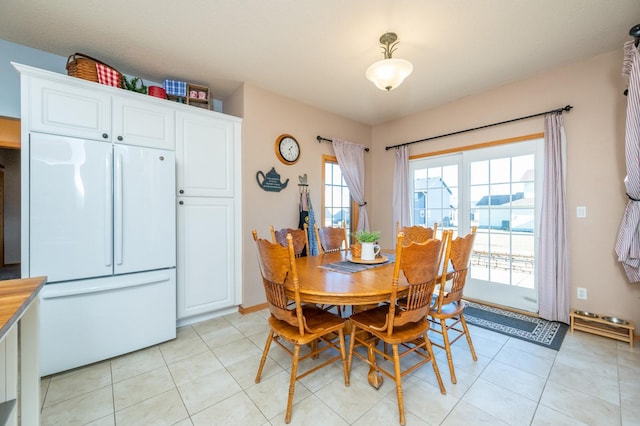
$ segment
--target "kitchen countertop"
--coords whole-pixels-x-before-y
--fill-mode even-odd
[[[46,277],[32,277],[34,278],[16,279],[0,281],[0,339],[2,339],[12,326],[18,321],[25,310],[33,300],[46,282]]]

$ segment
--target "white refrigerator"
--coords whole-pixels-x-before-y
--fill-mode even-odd
[[[176,279],[175,152],[166,150],[44,134],[32,133],[30,137],[29,168],[30,177],[29,252],[29,276],[47,275],[47,283],[41,293],[41,375],[47,375],[106,359],[175,338],[176,334]]]

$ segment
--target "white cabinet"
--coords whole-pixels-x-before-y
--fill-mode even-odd
[[[235,278],[233,253],[235,220],[233,198],[185,197],[180,199],[178,209],[177,269],[178,290],[177,299],[179,319],[205,314],[235,305]]]
[[[78,137],[87,139],[110,140],[111,136],[111,95],[103,91],[89,90],[87,88],[38,78],[30,78],[28,84],[31,102],[22,107],[28,109],[28,115],[30,119],[30,130],[46,133]]]
[[[171,150],[175,150],[175,113],[173,108],[166,106],[167,102],[152,97],[139,99],[135,99],[133,96],[140,98],[140,95],[127,94],[132,96],[119,96],[113,98],[113,134],[117,143]]]
[[[75,79],[68,79],[62,83],[45,79],[32,78],[28,80],[31,101],[28,106],[30,119],[30,130],[45,133],[89,139],[111,141],[124,144],[158,148],[171,150],[175,149],[175,116],[174,109],[161,100],[151,97],[145,98],[138,94],[103,86],[97,86],[102,90],[86,87],[87,82]]]
[[[234,163],[235,156],[239,154],[235,152],[240,131],[238,120],[227,119],[211,113],[199,114],[191,114],[184,112],[177,112],[176,154],[177,158],[177,184],[179,196],[198,196],[233,197],[235,193],[234,174],[235,170]]]
[[[236,310],[241,301],[241,254],[240,161],[240,119],[207,111],[179,111],[176,115],[176,149],[178,208],[177,213],[178,228],[177,235],[177,296],[178,326],[206,319]]]

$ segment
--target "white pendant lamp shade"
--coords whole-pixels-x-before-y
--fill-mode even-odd
[[[396,49],[398,42],[398,38],[396,34],[392,32],[387,32],[381,36],[379,40],[384,54],[384,59],[376,62],[367,68],[366,77],[376,85],[379,89],[389,91],[394,89],[400,85],[413,71],[413,66],[409,61],[402,59],[396,59],[392,58],[392,54]]]
[[[402,59],[389,58],[378,61],[367,68],[366,75],[367,79],[373,82],[379,89],[389,91],[394,89],[400,85],[413,71],[413,66],[409,61]]]

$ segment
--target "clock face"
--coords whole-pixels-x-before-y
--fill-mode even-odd
[[[276,154],[280,161],[286,164],[293,164],[297,162],[300,156],[300,148],[298,143],[294,137],[290,135],[281,135],[276,142]]]

